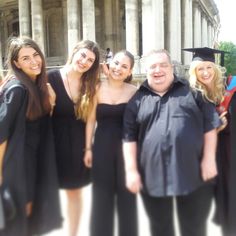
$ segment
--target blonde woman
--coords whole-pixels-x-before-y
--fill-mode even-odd
[[[210,61],[193,61],[190,65],[189,73],[190,77],[189,76],[190,85],[195,88],[196,88],[201,91],[207,100],[212,101],[215,105],[219,105],[222,101],[224,96],[225,90],[225,81],[224,72],[219,66],[214,63]]]
[[[216,202],[215,221],[221,225],[223,236],[235,235],[236,233],[235,219],[236,215],[236,209],[234,199],[236,199],[236,192],[234,187],[236,180],[235,170],[236,166],[235,160],[235,146],[236,142],[235,135],[235,95],[231,101],[229,110],[220,114],[222,124],[218,130],[217,166],[218,176],[216,179],[216,187],[215,196]],[[191,49],[195,53],[189,70],[190,78],[189,78],[191,86],[201,91],[206,99],[212,102],[217,106],[224,100],[225,90],[225,84],[224,71],[219,65],[215,64],[214,55],[216,53],[221,53],[221,51],[208,48]]]

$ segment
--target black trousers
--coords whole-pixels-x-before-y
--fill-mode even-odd
[[[136,196],[128,191],[125,186],[125,178],[123,158],[121,155],[121,148],[120,150],[120,155],[106,156],[99,156],[98,158],[94,157],[93,161],[92,176],[93,185],[92,190],[92,198],[91,221],[91,236],[110,236],[114,235],[114,219],[115,209],[117,210],[118,216],[118,226],[119,236],[137,236],[137,217]]]
[[[175,197],[176,201],[177,215],[180,231],[180,236],[206,236],[206,226],[207,220],[210,210],[213,194],[213,185],[209,184],[202,187],[187,195]],[[152,197],[146,194],[142,194],[142,197],[144,204],[150,223],[151,235],[154,236],[176,236],[174,225],[173,208],[173,203],[174,197]]]

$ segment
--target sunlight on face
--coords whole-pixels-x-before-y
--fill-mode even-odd
[[[157,92],[161,94],[166,92],[172,83],[174,79],[173,72],[173,66],[169,60],[167,55],[164,53],[154,53],[148,57],[147,60],[147,66],[146,68],[147,72],[147,76],[148,82],[151,88],[155,90]]]
[[[94,53],[90,50],[86,48],[81,48],[75,53],[73,58],[72,63],[74,70],[80,72],[78,73],[83,73],[87,71],[91,68],[95,61],[96,57]]]
[[[17,68],[21,69],[26,74],[33,80],[35,80],[38,74],[39,75],[41,73],[42,65],[42,59],[40,55],[36,50],[31,47],[25,47],[21,48],[18,54],[18,58],[16,62],[15,60],[14,62]]]
[[[130,58],[123,53],[122,52],[117,54],[116,54],[112,60],[110,64],[109,70],[110,72],[110,76],[114,79],[124,80],[132,73],[131,64]]]
[[[214,80],[215,72],[214,67],[215,69],[215,66],[213,62],[205,61],[203,61],[195,68],[197,80],[201,83],[206,86],[210,86]]]

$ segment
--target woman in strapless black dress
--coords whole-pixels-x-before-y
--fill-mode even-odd
[[[92,112],[88,119],[86,127],[86,144],[85,163],[87,167],[92,167],[92,184],[93,182],[92,195],[91,224],[91,236],[112,236],[114,233],[114,209],[117,208],[118,218],[118,230],[120,236],[137,236],[137,219],[136,200],[135,196],[126,189],[125,184],[125,179],[123,158],[122,151],[122,131],[123,115],[125,107],[128,101],[135,92],[136,87],[128,83],[132,78],[132,70],[134,63],[133,55],[127,51],[120,51],[114,57],[110,64],[109,71],[106,72],[107,80],[103,81],[97,91]],[[97,125],[94,138],[94,143],[92,146],[93,135],[96,121]]]
[[[90,182],[90,174],[88,168],[85,167],[83,160],[85,144],[85,124],[95,93],[98,81],[99,67],[99,49],[97,43],[87,40],[78,43],[75,47],[65,66],[59,70],[53,70],[48,72],[48,79],[56,94],[56,100],[54,110],[52,115],[54,136],[55,140],[57,165],[60,187],[66,190],[68,201],[68,211],[69,235],[76,236],[77,234],[82,207],[82,202],[81,189]]]

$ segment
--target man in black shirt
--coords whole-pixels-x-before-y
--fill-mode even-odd
[[[133,193],[137,193],[141,190],[143,200],[150,222],[152,236],[175,236],[173,220],[173,200],[176,198],[177,212],[182,236],[206,236],[206,220],[209,213],[213,191],[213,186],[209,183],[217,174],[215,158],[217,139],[217,135],[216,128],[220,125],[220,121],[215,109],[214,105],[204,100],[199,92],[191,90],[187,80],[178,78],[174,75],[170,57],[167,51],[164,50],[150,51],[146,58],[147,79],[141,86],[137,92],[130,101],[127,106],[124,118],[124,128],[123,143],[126,174],[126,184],[128,189]]]

